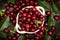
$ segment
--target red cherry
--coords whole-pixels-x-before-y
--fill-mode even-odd
[[[24,22],[26,19],[26,17],[23,17]]]
[[[11,34],[10,36],[9,34],[8,39],[11,40],[12,38]]]
[[[44,26],[47,27],[48,25],[47,21],[46,23],[45,21]]]
[[[23,13],[23,10],[19,10],[19,13]]]
[[[6,12],[3,16],[3,17],[7,17],[7,16]]]
[[[34,13],[30,12],[28,13],[31,15]]]
[[[27,20],[28,22],[32,20],[30,19],[29,17]]]
[[[38,2],[35,2],[34,5],[37,6],[38,4]]]
[[[16,37],[13,37],[12,40],[16,40]]]
[[[32,16],[28,14],[27,17],[30,18]]]
[[[59,35],[54,35],[54,39],[56,40],[59,40]]]
[[[49,16],[50,16],[51,12],[52,11],[46,11],[46,15]]]
[[[24,31],[25,31],[25,27],[21,27],[21,30]]]
[[[26,28],[29,29],[30,27],[30,25],[28,24],[26,24]]]
[[[41,31],[40,30],[39,34],[42,35],[45,33]]]
[[[23,1],[21,0],[18,2],[23,3]]]
[[[16,10],[18,11],[19,9],[17,6]]]
[[[18,38],[20,36],[19,32],[18,34],[17,32],[15,36]]]
[[[35,14],[34,16],[33,14],[32,19],[35,20],[36,18]]]
[[[13,7],[13,4],[10,4],[10,7]]]
[[[21,20],[20,22],[19,20],[19,24],[22,24]]]
[[[34,13],[37,15],[39,15],[39,12],[37,11]]]
[[[32,11],[35,11],[33,12],[37,11],[36,8],[32,8]]]
[[[10,12],[11,11],[7,10],[6,13],[9,14]]]
[[[11,15],[10,18],[11,22],[13,19],[13,17]]]
[[[35,3],[32,1],[30,1],[30,5],[33,5]]]
[[[9,31],[8,28],[5,28],[4,31],[6,33],[10,32]]]
[[[37,40],[39,40],[39,37],[37,36],[34,38]]]
[[[31,39],[27,39],[25,40],[29,40]]]
[[[57,15],[55,15],[54,18],[56,21],[59,20],[59,16]]]
[[[23,16],[27,16],[27,13],[23,13]]]
[[[6,9],[9,10],[10,8],[11,7],[7,6]]]
[[[40,18],[43,19],[45,17],[42,15],[40,15]]]
[[[48,35],[51,36],[53,35],[53,32],[52,31],[48,31]]]
[[[57,29],[55,28],[57,27],[53,26],[52,25],[51,30],[55,31]]]
[[[20,5],[24,7],[24,6],[27,4],[23,3]]]
[[[17,8],[17,5],[14,5],[14,8]]]
[[[40,31],[44,31],[45,29],[45,27],[39,27]]]
[[[29,6],[29,3],[26,3],[27,6]]]
[[[12,23],[15,24],[16,22],[16,20],[12,20]]]
[[[27,4],[29,1],[30,0],[26,0]]]
[[[25,8],[24,10],[25,12],[29,12],[29,8]]]
[[[9,14],[12,16],[14,16],[14,13],[12,12]]]

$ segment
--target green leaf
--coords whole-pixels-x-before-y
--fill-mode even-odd
[[[13,3],[14,5],[15,1],[16,0],[8,0],[8,3]]]
[[[4,32],[0,32],[0,38],[6,38],[7,36]]]
[[[9,20],[9,16],[7,16],[7,17],[0,21],[0,31],[4,30],[4,28],[6,28],[10,25]]]
[[[49,3],[48,3],[45,1],[43,1],[37,0],[40,6],[44,7],[46,9],[50,9],[51,8]]]
[[[25,40],[25,36],[23,35],[22,35],[16,40]]]
[[[53,4],[52,7],[55,13],[58,14],[60,13],[60,11],[56,5],[54,4],[56,3],[51,3]]]
[[[55,12],[52,10],[51,9],[51,14],[48,19],[48,27],[49,25],[48,29],[50,29],[50,26],[55,25],[55,22],[54,18]]]

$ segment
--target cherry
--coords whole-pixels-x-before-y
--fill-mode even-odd
[[[45,33],[41,31],[39,33],[41,36]]]
[[[22,3],[21,6],[23,7],[27,4],[24,3]]]
[[[48,33],[49,36],[52,36],[53,34],[53,32],[49,30]]]
[[[35,13],[37,11],[36,8],[32,8],[32,9]]]
[[[15,38],[13,35],[12,40],[16,40],[16,36]]]
[[[20,35],[21,34],[17,33],[14,35],[18,38]]]
[[[37,6],[38,4],[38,2],[34,2],[34,5]]]
[[[39,40],[39,37],[37,36],[34,38],[37,40]]]
[[[15,24],[16,22],[16,20],[12,20],[12,23]]]
[[[32,16],[28,14],[27,17],[30,18]]]
[[[19,13],[23,13],[23,10],[19,10]]]
[[[40,12],[36,11],[35,14],[38,15],[39,13]]]
[[[11,7],[13,7],[13,4],[8,5]]]
[[[6,9],[9,10],[10,8],[11,7],[7,6]]]
[[[32,1],[30,1],[30,5],[33,5],[35,3]]]
[[[11,22],[13,19],[13,17],[11,15],[10,18]]]
[[[27,20],[28,22],[32,20],[30,19],[29,17]]]
[[[23,16],[27,16],[27,13],[23,13]]]
[[[3,13],[3,17],[7,17],[7,16],[6,12],[4,15]]]
[[[57,40],[59,40],[59,35],[55,34],[57,35],[54,35],[54,39]]]
[[[29,1],[30,0],[26,0],[27,4]]]
[[[17,8],[17,5],[14,5],[14,8]]]
[[[45,12],[47,16],[50,16],[51,12],[52,11],[47,11]]]
[[[9,14],[12,16],[14,16],[14,13],[12,12]]]
[[[55,28],[57,27],[53,26],[52,25],[51,30],[55,31],[57,29]]]
[[[44,24],[45,27],[48,27],[48,23],[46,21]]]
[[[55,15],[54,18],[56,21],[59,20],[59,16],[57,15]]]
[[[43,27],[39,27],[40,31],[44,31],[46,29]]]
[[[5,28],[4,31],[6,33],[10,32],[9,31],[8,28]]]
[[[28,30],[30,27],[30,26],[31,25],[27,24],[25,25]]]
[[[31,15],[34,13],[30,12],[28,13]]]
[[[44,16],[42,15],[40,15],[40,17],[42,20]]]
[[[23,20],[26,21],[26,17],[23,17]]]
[[[29,12],[29,9],[27,8],[24,9],[25,12]]]
[[[11,12],[8,10],[6,10],[6,13],[9,14]]]
[[[7,38],[10,40],[12,39],[12,36],[10,34]]]
[[[36,18],[36,16],[32,16],[32,19],[35,20]]]

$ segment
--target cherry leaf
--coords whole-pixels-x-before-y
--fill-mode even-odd
[[[22,35],[16,40],[25,40],[25,39],[24,35]]]
[[[9,16],[6,17],[0,21],[0,31],[4,30],[4,28],[6,28],[10,25],[9,20]]]
[[[42,1],[38,0],[39,5],[45,8],[46,9],[50,9],[51,8],[49,3],[45,1]]]
[[[4,32],[0,32],[0,38],[6,38],[7,36]]]

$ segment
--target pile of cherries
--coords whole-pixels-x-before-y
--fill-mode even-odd
[[[43,20],[44,16],[39,12],[37,10],[34,6],[33,8],[25,8],[24,10],[20,10],[19,12],[19,16],[18,20],[19,24],[20,25],[22,29],[20,30],[31,31],[29,32],[34,31],[35,31],[40,28],[39,27],[40,25],[41,27]],[[39,26],[37,26],[36,22],[37,20],[41,22],[41,23],[37,25]]]
[[[44,23],[44,27],[41,27],[41,24],[38,24],[38,27],[35,22],[37,20],[43,22],[43,20],[44,16],[39,12],[37,11],[35,7],[31,8],[26,8],[23,10],[21,9],[27,6],[37,6],[38,4],[39,3],[35,1],[37,0],[16,0],[15,4],[9,4],[6,6],[6,10],[4,14],[2,15],[4,16],[0,16],[0,20],[1,20],[5,17],[9,15],[10,19],[10,20],[14,26],[16,23],[16,17],[19,11],[19,16],[18,20],[19,18],[18,22],[19,20],[18,24],[20,25],[22,31],[26,31],[33,32],[37,30],[38,29],[40,29],[40,31],[34,34],[25,34],[26,38],[26,40],[40,40],[40,39],[44,34],[45,28],[49,27],[48,26],[48,23],[46,22]],[[13,35],[8,35],[6,40],[17,40],[17,39],[20,35],[21,34],[17,33],[15,34],[12,36]],[[50,31],[49,29],[48,31],[48,35],[52,36],[53,35],[53,31],[56,30],[55,26],[52,26]],[[8,34],[9,33],[9,29],[7,27],[6,29],[5,27],[4,32]],[[50,11],[46,11],[46,15],[49,16],[50,16],[51,12]],[[58,14],[57,16],[56,14],[54,17],[55,20],[58,20],[59,18]],[[57,39],[55,40],[58,40],[59,36],[58,38],[58,34],[56,37],[56,35],[53,37]],[[41,40],[43,40],[42,38]],[[52,30],[52,31],[51,32],[51,30]]]

